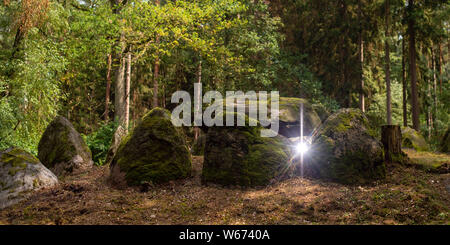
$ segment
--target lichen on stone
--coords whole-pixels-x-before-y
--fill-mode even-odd
[[[185,178],[190,176],[191,168],[191,157],[181,129],[173,126],[171,119],[170,112],[160,108],[155,108],[145,115],[135,129],[127,136],[123,139],[111,164],[111,179],[114,183],[118,184],[123,181],[130,185],[140,185],[145,182],[162,183],[177,179]]]
[[[416,150],[417,151],[429,151],[430,149],[428,144],[423,136],[417,131],[409,127],[403,127],[402,130],[402,147],[407,148],[412,148]]]
[[[39,160],[29,153],[18,148],[11,148],[1,152],[0,153],[0,208],[2,208],[16,203],[25,198],[34,191],[41,189],[41,188],[55,186],[58,182],[57,177],[40,163]]]
[[[330,180],[348,184],[359,184],[371,182],[371,181],[385,178],[386,171],[384,161],[384,153],[382,144],[374,136],[368,120],[360,110],[356,109],[342,109],[329,117],[313,134],[311,150],[305,155],[305,172],[311,176]]]
[[[67,119],[61,116],[57,116],[48,126],[40,140],[38,147],[38,158],[45,166],[53,170],[57,175],[63,175],[75,171],[88,169],[93,166],[92,154],[89,148],[81,136]]]
[[[250,119],[245,115],[237,113],[232,114],[236,117],[245,117],[245,126],[221,127],[215,127],[209,128],[206,138],[204,161],[202,176],[202,183],[213,183],[228,186],[264,186],[279,178],[289,176],[290,172],[290,150],[289,146],[290,142],[281,136],[277,136],[272,138],[266,137],[261,137],[260,133],[262,128],[258,123],[257,126],[249,126]],[[228,114],[225,111],[224,117]]]

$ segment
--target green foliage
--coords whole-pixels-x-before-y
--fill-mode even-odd
[[[386,102],[386,97],[385,93],[376,93],[372,99],[372,103],[367,111],[367,115],[373,125],[377,128],[379,128],[387,123]],[[391,82],[391,89],[392,123],[395,125],[403,125],[402,92],[402,84],[395,82]],[[408,111],[410,107],[408,104]]]
[[[44,27],[34,27],[29,30],[26,37],[20,45],[13,57],[8,42],[1,43],[2,49],[0,52],[0,148],[4,148],[10,146],[15,146],[20,147],[34,154],[37,154],[37,144],[49,121],[53,119],[59,107],[58,101],[61,98],[59,76],[66,66],[66,61],[64,57],[60,55],[62,47],[59,43],[50,38],[46,38],[42,31],[51,31],[57,24],[50,18]],[[5,37],[12,34],[7,32],[4,25],[0,30],[0,36]],[[5,7],[0,7],[1,11],[14,11]],[[1,23],[7,25],[11,25],[11,23]]]
[[[158,6],[155,1],[133,0],[118,8],[109,0],[71,1],[50,1],[49,7],[27,31],[22,40],[17,40],[19,17],[23,13],[22,1],[6,1],[0,5],[0,148],[19,146],[35,154],[40,136],[49,122],[57,113],[66,116],[82,134],[92,135],[99,130],[96,125],[102,125],[104,118],[113,118],[115,93],[114,75],[118,69],[119,58],[129,51],[132,55],[130,118],[137,121],[151,106],[155,62],[159,61],[158,94],[161,106],[171,109],[170,96],[176,90],[193,91],[193,84],[201,80],[204,90],[229,90],[278,90],[284,97],[302,97],[315,104],[321,104],[331,113],[342,107],[358,107],[360,92],[365,95],[367,113],[376,126],[386,123],[384,43],[389,40],[391,51],[391,67],[393,122],[402,125],[402,56],[405,56],[405,69],[408,74],[408,54],[402,51],[402,39],[408,40],[407,23],[410,17],[415,19],[419,98],[421,121],[426,122],[426,113],[431,110],[433,119],[431,128],[422,123],[421,131],[433,145],[437,145],[448,126],[450,105],[448,47],[446,43],[448,36],[449,3],[442,1],[427,1],[417,0],[415,9],[408,8],[405,0],[390,1],[391,12],[385,13],[385,1],[353,1],[299,0],[265,1],[242,0],[162,1]],[[106,82],[112,85],[109,96],[109,113],[105,115]],[[359,48],[359,37],[364,40],[364,62],[361,70]],[[390,35],[386,36],[385,18],[387,13],[391,18]],[[361,72],[366,86],[360,90]],[[437,90],[433,91],[434,75],[436,75]],[[409,90],[411,85],[407,85],[408,104],[411,98]],[[108,68],[108,57],[112,57],[112,67]],[[408,122],[411,110],[408,105]],[[406,74],[407,83],[411,78]],[[409,48],[406,41],[405,51]]]
[[[92,133],[86,136],[86,135],[83,136],[92,153],[92,159],[96,165],[101,166],[105,163],[106,157],[114,135],[115,131],[118,126],[118,122],[108,122],[110,123],[105,123],[98,129]]]
[[[66,115],[68,113],[75,126],[80,132],[89,133],[96,129],[91,125],[99,125],[101,120],[101,116],[104,111],[104,106],[107,66],[107,55],[112,53],[114,45],[119,35],[119,24],[115,15],[113,14],[108,1],[100,0],[94,8],[88,8],[84,11],[68,7],[61,10],[60,22],[66,23],[65,30],[62,32],[65,36],[62,43],[64,46],[64,55],[67,60],[68,64],[67,68],[61,78],[61,88],[64,93],[68,95],[62,102],[61,114]],[[110,76],[114,77],[114,73]]]
[[[280,92],[282,96],[291,97],[297,97],[306,98],[313,103],[317,103],[323,105],[328,111],[332,112],[337,111],[340,107],[336,100],[324,94],[323,90],[322,83],[301,61],[304,57],[298,57],[292,54],[283,51],[277,58],[277,61],[274,65],[277,75],[274,79],[273,84]]]

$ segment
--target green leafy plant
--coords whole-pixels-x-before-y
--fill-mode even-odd
[[[102,166],[105,162],[106,156],[108,152],[114,133],[117,128],[118,124],[117,122],[110,122],[104,124],[96,131],[88,135],[84,135],[84,138],[92,153],[94,163],[98,166]]]

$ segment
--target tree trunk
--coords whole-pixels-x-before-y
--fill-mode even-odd
[[[125,125],[125,106],[125,86],[124,81],[125,65],[126,61],[125,57],[121,57],[123,56],[122,54],[120,58],[119,56],[119,65],[118,69],[116,73],[115,90],[115,120],[118,120],[119,124],[123,126]]]
[[[382,133],[381,131],[382,137],[382,142],[384,147],[385,157],[385,161],[389,163],[405,163],[406,155],[402,152],[401,145],[402,139],[401,130],[400,126],[396,125],[384,125],[381,127]]]
[[[158,107],[158,95],[159,87],[158,89],[159,77],[159,69],[160,65],[159,56],[157,56],[155,60],[154,68],[153,85],[153,108]],[[156,40],[157,46],[159,43],[159,35],[158,37],[157,35]]]
[[[358,1],[358,16],[360,23],[360,27],[359,38],[358,43],[359,41],[359,47],[360,71],[360,108],[362,112],[365,112],[365,107],[364,86],[364,69],[363,71],[364,65],[364,43],[362,35],[361,12],[361,1]]]
[[[402,85],[403,113],[403,126],[407,127],[408,125],[407,105],[407,85],[406,78],[405,59],[405,41],[403,37],[402,42]]]
[[[131,75],[131,61],[132,63],[131,54],[131,50],[130,50],[127,55],[127,68],[126,75],[125,94],[125,113],[124,120],[125,130],[128,131],[129,122],[130,102],[130,95]]]
[[[109,106],[110,102],[111,84],[111,77],[112,59],[112,55],[110,54],[108,54],[107,59],[107,64],[106,87],[105,104],[105,108],[104,117],[105,121],[108,121],[109,119]]]
[[[415,22],[413,17],[411,16],[414,11],[414,0],[409,0],[409,7],[410,15],[408,20],[409,42],[409,63],[411,83],[411,95],[412,115],[413,127],[416,131],[420,131],[419,111],[418,96],[417,81],[416,60],[416,53],[415,26]]]
[[[432,62],[433,80],[433,107],[434,115],[432,116],[433,124],[433,129],[434,127],[434,123],[437,116],[437,107],[438,103],[437,98],[438,100],[437,89],[437,83],[436,64],[436,58],[435,51],[432,47]]]
[[[391,93],[390,72],[390,57],[389,36],[389,19],[390,11],[389,0],[386,0],[386,34],[385,39],[386,37],[385,44],[385,68],[386,92],[387,120],[387,124],[390,125],[392,124],[391,101]]]
[[[197,83],[201,83],[202,81],[202,63],[201,58],[198,65],[198,72],[197,79]],[[200,129],[197,127],[195,127],[194,130],[194,138],[196,141],[200,135]],[[197,100],[199,101],[198,105],[196,109],[198,112],[200,109],[200,104],[202,100],[201,99],[201,94],[199,93]]]
[[[114,106],[115,112],[114,116],[115,120],[118,120],[119,125],[123,126],[125,122],[125,83],[124,79],[125,71],[126,59],[124,56],[124,52],[126,47],[125,44],[125,36],[122,30],[119,40],[115,43],[121,50],[115,52],[114,56],[118,61],[117,69],[115,73],[115,95]],[[114,14],[118,15],[125,4],[126,4],[127,0],[110,0],[111,7]],[[112,49],[115,50],[115,48]]]
[[[441,43],[438,44],[439,50],[439,68],[438,66],[439,74],[439,89],[441,96],[442,94],[442,75],[443,59],[443,54],[441,46]],[[450,50],[448,51],[449,53],[450,51]]]
[[[153,87],[153,101],[152,106],[153,108],[158,107],[158,95],[159,87],[158,89],[159,77],[159,72],[160,64],[159,53],[157,50],[156,55],[156,57],[154,65]],[[156,38],[155,43],[156,43],[156,47],[159,48],[160,38],[158,34],[156,34]],[[155,3],[158,7],[160,3],[160,0],[156,0]]]
[[[432,121],[432,106],[431,99],[432,101],[431,94],[431,80],[428,76],[427,78],[427,104],[426,102],[427,110],[427,118],[426,123],[427,121],[428,135],[428,140],[430,140],[431,136],[432,126],[433,122]],[[431,67],[430,61],[430,57],[428,55],[427,60],[428,63],[427,66],[429,70]]]

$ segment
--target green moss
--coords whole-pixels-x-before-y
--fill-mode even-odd
[[[90,163],[92,154],[88,146],[84,141],[80,134],[76,131],[71,123],[66,119],[64,117],[58,116],[49,125],[43,135],[39,143],[38,150],[38,157],[45,166],[52,169],[56,164],[70,162],[75,155],[80,155],[86,163]]]
[[[343,183],[350,184],[355,184],[366,183],[374,180],[381,179],[385,178],[386,172],[385,164],[381,161],[379,162],[375,162],[367,157],[367,153],[363,152],[352,152],[341,157],[338,164],[334,164],[331,173],[333,178]],[[383,159],[383,152],[380,151],[379,153],[378,159]]]
[[[262,129],[259,125],[254,127],[247,126],[243,127],[218,127],[209,129],[208,134],[208,140],[205,151],[205,161],[202,174],[202,180],[205,184],[210,182],[227,186],[231,185],[248,186],[260,186],[267,185],[273,179],[286,173],[289,159],[289,154],[286,144],[278,137],[270,138],[260,137],[260,130]]]
[[[384,178],[386,174],[384,159],[384,153],[380,143],[376,152],[370,145],[371,151],[369,156],[368,153],[363,151],[369,147],[365,145],[364,139],[371,141],[376,140],[370,131],[371,128],[367,119],[361,111],[357,109],[344,109],[329,117],[319,130],[315,134],[312,147],[305,160],[305,166],[306,170],[310,175],[331,180],[342,183],[349,184],[361,184]]]
[[[155,108],[144,116],[140,124],[121,142],[116,155],[113,160],[112,165],[117,164],[125,175],[126,180],[129,185],[139,185],[145,182],[161,183],[176,179],[185,178],[190,175],[191,167],[191,158],[181,130],[173,126],[171,121],[169,112],[160,108]]]
[[[403,128],[402,129],[402,147],[407,148],[412,148],[416,150],[417,151],[429,151],[430,149],[424,137],[417,131],[411,128],[407,127]]]
[[[18,148],[14,148],[9,151],[5,153],[3,153],[0,159],[0,162],[11,165],[11,166],[8,171],[8,174],[12,176],[16,175],[17,172],[24,170],[27,166],[27,164],[35,164],[39,163],[39,160],[35,157],[29,153],[25,151]]]
[[[39,186],[39,182],[38,178],[34,178],[36,179],[33,179],[33,187],[35,188]]]

